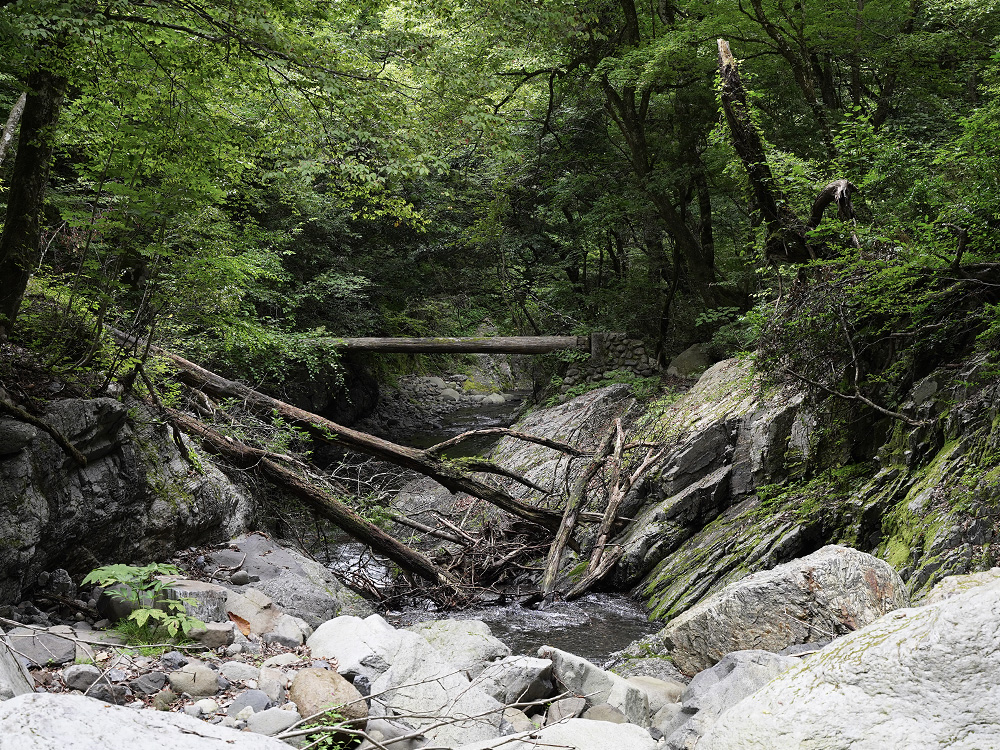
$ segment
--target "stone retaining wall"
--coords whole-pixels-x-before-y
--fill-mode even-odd
[[[581,384],[598,382],[607,379],[616,371],[627,371],[639,377],[651,377],[659,372],[655,359],[647,353],[643,342],[639,339],[628,338],[625,333],[592,333],[591,338],[591,353],[589,359],[571,364],[563,377],[563,383],[558,392],[564,394],[573,387]]]

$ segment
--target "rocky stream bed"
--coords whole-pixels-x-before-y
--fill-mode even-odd
[[[625,386],[602,388],[522,417],[517,428],[593,450],[618,418],[631,439],[667,446],[659,462],[628,494],[619,512],[633,520],[613,539],[618,561],[602,587],[634,596],[654,618],[650,624],[621,608],[622,619],[601,619],[617,600],[595,597],[537,613],[508,603],[442,621],[443,613],[411,611],[383,618],[337,580],[330,570],[261,535],[240,536],[259,523],[259,507],[199,453],[200,473],[184,462],[156,416],[108,399],[54,401],[47,415],[89,458],[85,469],[72,468],[46,435],[0,420],[0,555],[0,662],[0,748],[275,747],[306,742],[298,721],[332,705],[352,723],[335,722],[343,739],[377,748],[681,748],[1000,748],[994,678],[1000,667],[1000,571],[995,570],[998,385],[973,360],[931,374],[916,384],[904,410],[914,424],[856,414],[844,403],[811,400],[793,385],[760,385],[744,361],[719,362],[689,387],[638,406]],[[208,623],[194,647],[143,656],[114,642],[108,596],[79,586],[80,573],[112,560],[170,560],[176,553],[193,579],[173,582],[177,593],[198,600],[191,613]],[[556,451],[504,437],[490,456],[545,489],[570,486],[584,467]],[[420,478],[393,492],[393,509],[404,514],[493,512]],[[558,622],[561,611],[576,622],[584,640],[547,642],[531,622]],[[582,533],[580,552],[567,553],[558,575],[561,588],[576,581],[594,538]],[[559,503],[559,493],[522,490],[519,495],[541,505]],[[585,633],[603,629],[616,637],[594,648]],[[413,544],[436,544],[407,529],[395,530]],[[601,510],[607,496],[596,490],[587,507]]]

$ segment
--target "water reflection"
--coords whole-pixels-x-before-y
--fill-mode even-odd
[[[388,613],[385,618],[398,627],[432,619],[477,619],[486,622],[495,636],[510,647],[515,654],[535,655],[540,646],[548,645],[576,654],[601,666],[613,652],[624,648],[632,642],[659,629],[662,624],[649,622],[644,612],[635,602],[621,595],[605,594],[591,594],[572,602],[558,602],[542,610],[529,609],[516,604],[505,606],[490,606],[455,612],[438,613],[412,610]]]

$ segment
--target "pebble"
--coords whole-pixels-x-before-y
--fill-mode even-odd
[[[253,665],[238,661],[230,661],[222,664],[219,669],[221,675],[231,682],[246,682],[249,680],[256,680],[260,674],[260,670]]]
[[[292,653],[283,653],[269,658],[262,662],[262,667],[283,667],[298,663],[302,660],[298,656]]]
[[[240,570],[233,573],[230,578],[230,582],[234,585],[247,585],[250,581],[250,576],[248,572],[244,570]]]
[[[164,689],[155,695],[152,702],[153,707],[158,710],[165,711],[170,710],[172,704],[178,699],[178,695],[169,689]]]
[[[198,701],[193,705],[198,708],[201,714],[207,716],[215,714],[219,711],[219,705],[215,700],[209,699],[203,699]]]
[[[167,677],[163,672],[155,671],[142,675],[129,683],[131,688],[136,692],[146,695],[152,695],[156,693],[166,684]]]
[[[178,670],[172,672],[167,676],[172,689],[177,692],[187,693],[193,696],[210,696],[216,694],[219,689],[217,674],[207,665],[201,662],[194,661],[188,663]]]
[[[238,718],[246,718],[241,713],[249,707],[251,713],[266,710],[272,703],[271,698],[265,693],[259,690],[248,690],[239,694],[233,701],[227,710],[227,713]]]
[[[301,716],[296,712],[288,711],[275,707],[254,714],[246,719],[247,729],[252,732],[273,736],[287,729],[300,720]]]
[[[86,691],[100,677],[101,671],[94,666],[86,664],[78,664],[67,667],[63,672],[63,679],[67,687],[74,690]]]
[[[182,654],[176,651],[172,651],[163,654],[160,659],[162,666],[170,671],[174,671],[179,669],[187,664],[189,660]]]

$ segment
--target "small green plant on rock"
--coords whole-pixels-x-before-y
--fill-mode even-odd
[[[305,746],[311,750],[345,750],[355,739],[342,731],[347,726],[345,717],[335,710],[331,710],[324,714],[313,718],[300,726],[295,727],[294,731],[309,730],[316,730],[304,736]]]
[[[194,599],[186,598],[176,599],[167,597],[164,593],[172,584],[161,577],[181,574],[176,566],[159,563],[153,563],[143,566],[134,566],[122,564],[108,565],[91,571],[83,580],[83,584],[98,584],[111,596],[132,604],[135,608],[128,617],[121,632],[128,642],[147,643],[157,640],[160,633],[174,639],[180,634],[187,637],[194,628],[204,628],[205,624],[187,613],[186,606],[193,603]]]

